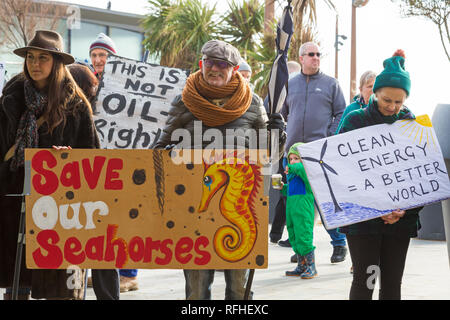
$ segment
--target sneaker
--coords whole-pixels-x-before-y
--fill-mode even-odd
[[[125,292],[138,290],[138,283],[136,277],[128,277],[120,276],[120,291],[121,293]]]
[[[345,259],[347,252],[347,248],[344,246],[337,246],[333,247],[333,253],[330,259],[331,261],[331,263],[336,263],[343,262]]]
[[[289,239],[285,239],[287,240],[282,240],[278,241],[278,245],[282,247],[292,247],[289,241]]]
[[[276,244],[278,243],[279,239],[270,238],[270,242]]]

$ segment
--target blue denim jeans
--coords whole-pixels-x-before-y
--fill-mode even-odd
[[[331,243],[333,247],[340,246],[346,246],[346,235],[342,233],[338,232],[337,228],[333,229],[329,229],[331,230],[326,229],[326,230],[331,238],[333,240],[329,243]],[[323,225],[323,220],[321,215],[319,214],[321,220]],[[314,201],[316,208],[317,210],[317,203]]]
[[[186,300],[211,300],[211,287],[214,280],[214,276],[215,270],[184,270],[184,274],[186,282],[185,290],[186,292]],[[224,270],[225,281],[226,283],[225,300],[243,300],[245,292],[249,270],[247,269],[242,269],[240,270]],[[250,292],[249,297],[250,301],[254,293]]]
[[[119,272],[120,276],[129,277],[135,277],[137,276],[138,270],[136,269],[120,269]]]

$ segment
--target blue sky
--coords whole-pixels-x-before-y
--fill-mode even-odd
[[[404,50],[406,55],[406,68],[410,73],[412,83],[411,94],[406,103],[416,115],[427,114],[431,117],[437,103],[450,103],[450,63],[447,58],[440,42],[438,29],[433,23],[423,18],[402,18],[398,7],[389,0],[369,0],[367,5],[357,10],[357,83],[361,74],[366,70],[381,71],[383,60],[391,56],[399,48]],[[339,14],[339,33],[348,36],[347,40],[341,40],[344,44],[339,52],[339,81],[343,90],[346,101],[350,103],[350,70],[351,0],[334,0]],[[322,71],[334,77],[335,59],[334,50],[335,28],[335,13],[325,5],[323,1],[317,0],[318,6],[318,20],[317,25],[321,45],[321,49],[324,54],[321,64]],[[148,1],[144,0],[130,0],[126,1],[112,0],[112,10],[145,14]],[[64,2],[106,8],[108,0],[73,0]],[[218,1],[217,7],[220,11],[226,9],[226,1]],[[212,5],[217,1],[203,1]]]

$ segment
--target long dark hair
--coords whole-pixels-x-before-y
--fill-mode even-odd
[[[67,67],[73,78],[77,84],[82,90],[87,98],[92,104],[95,97],[99,81],[91,70],[87,66],[77,63],[72,64],[67,66]]]
[[[64,127],[67,119],[66,116],[68,112],[75,113],[77,109],[83,106],[83,104],[92,112],[91,106],[83,91],[78,86],[63,62],[62,57],[56,54],[52,54],[53,58],[53,64],[51,72],[48,79],[48,85],[46,89],[48,93],[48,104],[43,115],[44,122],[47,123],[49,133],[52,133],[54,129],[62,123]],[[25,58],[24,69],[25,78],[33,82],[27,69]]]

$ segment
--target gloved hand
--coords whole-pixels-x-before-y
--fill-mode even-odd
[[[173,149],[176,145],[177,144],[170,144],[166,146],[165,146],[164,150],[169,150]]]
[[[267,129],[269,130],[278,129],[280,132],[281,133],[285,131],[286,125],[286,124],[283,117],[280,113],[273,113],[269,115],[269,120],[267,123]]]
[[[267,123],[267,128],[271,134],[272,130],[278,130],[279,151],[284,149],[284,145],[287,137],[285,132],[286,126],[286,124],[283,117],[280,113],[274,113],[269,115],[269,120]],[[279,153],[282,154],[284,153]]]

